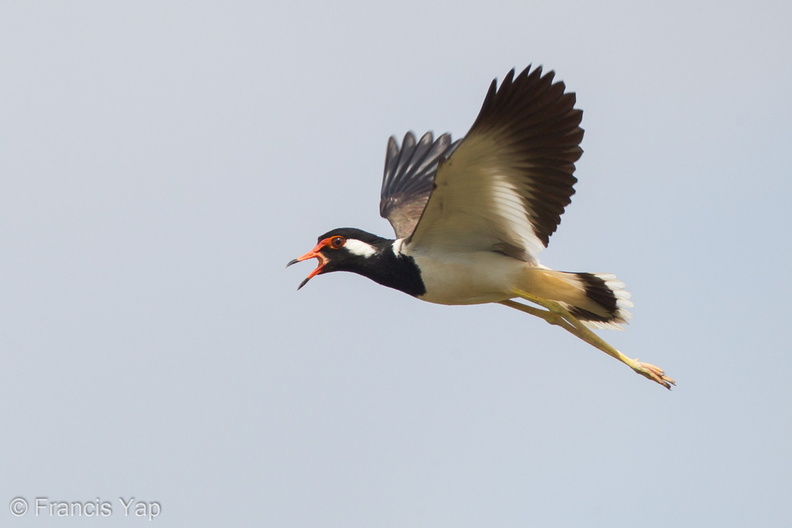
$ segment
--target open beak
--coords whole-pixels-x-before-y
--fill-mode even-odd
[[[303,255],[289,262],[286,267],[288,267],[299,262],[314,258],[318,259],[318,265],[300,284],[297,289],[301,289],[310,279],[317,275],[322,273],[322,269],[329,260],[319,251],[326,245],[323,241],[316,246],[315,248]]]

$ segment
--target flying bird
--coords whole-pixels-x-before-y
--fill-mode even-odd
[[[537,257],[559,225],[560,218],[575,191],[575,163],[582,154],[581,110],[575,108],[575,94],[566,92],[565,83],[553,80],[555,73],[529,67],[517,75],[512,69],[498,86],[497,79],[492,81],[478,116],[466,136],[453,142],[449,133],[435,138],[430,131],[419,139],[410,131],[399,144],[393,136],[388,141],[379,213],[391,223],[397,238],[385,238],[354,228],[336,228],[320,236],[315,247],[286,266],[316,257],[318,265],[297,288],[302,288],[313,276],[334,271],[353,272],[428,302],[450,305],[497,303],[534,315],[562,328],[629,366],[636,372],[668,388],[676,382],[658,367],[625,356],[589,328],[618,328],[629,319],[630,295],[612,274],[555,271],[540,264]]]

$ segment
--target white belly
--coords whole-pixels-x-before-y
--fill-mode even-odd
[[[428,302],[451,305],[487,303],[501,301],[513,297],[512,291],[519,282],[519,278],[530,265],[525,262],[498,253],[486,252],[464,253],[450,253],[440,256],[417,252],[411,254],[420,269],[423,282],[427,292],[419,298]]]

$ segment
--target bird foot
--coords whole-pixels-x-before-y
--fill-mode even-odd
[[[666,388],[670,390],[672,385],[677,385],[674,379],[665,375],[665,372],[657,366],[635,360],[635,365],[631,366],[636,372],[653,381],[664,386]]]

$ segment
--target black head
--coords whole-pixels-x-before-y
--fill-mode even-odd
[[[392,241],[355,228],[337,228],[318,237],[318,243],[311,251],[289,262],[287,267],[299,262],[316,257],[320,264],[303,280],[298,289],[302,288],[310,279],[317,275],[334,271],[350,271],[364,274],[363,270],[368,267],[368,261]]]

